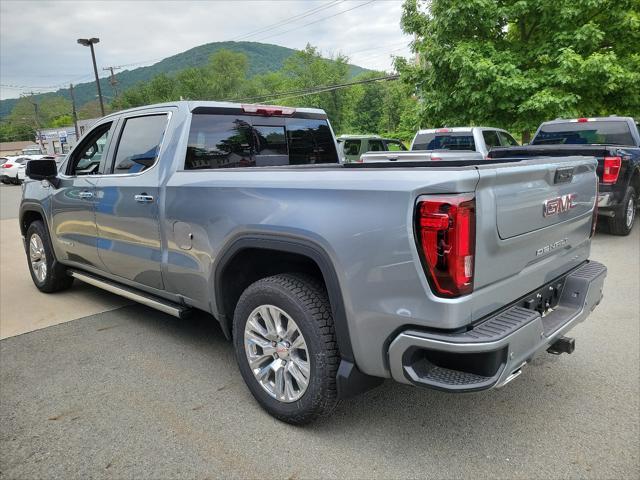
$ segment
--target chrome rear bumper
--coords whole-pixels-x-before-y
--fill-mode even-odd
[[[501,387],[520,374],[520,370],[538,352],[546,349],[578,323],[584,320],[601,301],[603,285],[608,269],[598,262],[589,261],[563,277],[559,299],[555,308],[543,316],[537,311],[525,308],[519,303],[477,324],[470,330],[460,333],[438,333],[409,330],[402,332],[391,343],[387,353],[392,377],[399,382],[454,392],[465,392]]]

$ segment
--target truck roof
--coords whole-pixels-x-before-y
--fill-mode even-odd
[[[471,132],[475,129],[484,129],[499,130],[503,131],[504,129],[499,128],[495,127],[481,126],[468,126],[466,127],[446,127],[426,129],[422,129],[418,130],[418,134],[432,133],[461,132]]]
[[[339,139],[363,139],[370,138],[379,139],[383,138],[379,135],[375,134],[368,135],[350,134],[344,134],[337,137]]]
[[[258,105],[247,102],[248,103],[239,103],[219,101],[177,101],[175,102],[170,102],[141,106],[115,112],[105,116],[105,118],[114,115],[118,115],[126,113],[157,108],[175,107],[187,109],[192,112],[195,108],[202,107],[216,108],[237,109],[242,109],[243,106],[250,105]],[[308,113],[312,114],[327,115],[324,110],[315,108],[293,107],[286,107],[282,106],[281,108],[294,108],[297,113]],[[274,105],[267,105],[270,106],[277,107]]]
[[[632,117],[629,117],[612,115],[611,116],[599,117],[583,117],[570,119],[558,118],[554,120],[547,121],[542,123],[542,125],[571,122],[572,123],[576,122],[603,121],[628,121],[633,122],[637,121]]]

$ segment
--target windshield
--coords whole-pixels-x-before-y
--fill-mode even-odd
[[[557,123],[547,124],[542,126],[532,142],[533,145],[548,144],[602,144],[625,145],[634,145],[634,141],[628,123],[624,121],[589,121],[585,122],[577,122]]]
[[[412,150],[445,150],[468,151],[475,151],[475,143],[471,132],[454,132],[438,133],[435,132],[431,133],[418,133],[412,146]]]

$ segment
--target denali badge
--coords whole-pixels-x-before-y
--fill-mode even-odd
[[[575,206],[574,201],[576,194],[570,194],[562,195],[562,196],[544,201],[543,216],[546,217],[554,215],[565,212],[569,210]]]
[[[536,256],[544,255],[545,254],[557,248],[559,248],[565,246],[568,242],[568,238],[564,238],[564,239],[558,241],[551,244],[545,246],[536,250]]]

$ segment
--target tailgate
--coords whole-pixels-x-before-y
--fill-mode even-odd
[[[416,151],[393,152],[389,151],[381,152],[369,152],[362,154],[359,163],[397,162],[413,162],[436,161],[445,161],[449,160],[460,161],[480,161],[484,159],[482,154],[478,152],[452,151],[428,151],[414,150]]]
[[[562,223],[570,223],[573,219],[589,214],[592,210],[596,191],[595,168],[595,159],[589,158],[576,157],[559,162],[547,160],[540,164],[507,166],[495,169],[494,188],[497,227],[500,238],[505,239],[553,226],[560,232]]]
[[[599,158],[607,155],[611,147],[595,145],[575,145],[567,144],[555,145],[531,145],[516,147],[495,147],[490,150],[488,154],[489,158],[497,159],[506,158],[527,158],[543,156],[559,157],[576,156],[591,156]]]
[[[540,278],[551,277],[572,267],[577,257],[576,249],[588,250],[594,206],[597,190],[596,159],[587,157],[568,157],[564,158],[541,158],[525,160],[516,164],[509,163],[478,166],[480,178],[476,194],[478,201],[477,230],[476,286],[525,273],[528,268],[537,269]]]

